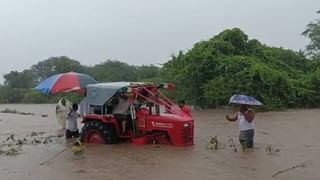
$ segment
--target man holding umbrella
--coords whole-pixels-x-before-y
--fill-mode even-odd
[[[79,94],[84,94],[85,97],[86,95],[86,86],[89,84],[94,84],[98,82],[92,77],[86,74],[74,72],[67,72],[65,73],[61,73],[53,75],[44,80],[37,85],[34,89],[46,95],[55,95],[60,93],[64,93],[75,92]],[[66,118],[66,114],[59,111],[59,108],[56,108],[56,111],[59,122],[64,128],[65,126]],[[82,116],[86,115],[88,109],[86,101],[86,97],[80,104],[80,112]],[[72,117],[73,119],[72,121],[74,126],[72,126],[72,130],[76,130],[75,126],[76,118],[75,114],[74,112]],[[75,104],[73,109],[77,109]],[[69,101],[69,106],[71,106],[70,102]],[[71,108],[67,108],[68,111]],[[60,105],[63,106],[65,105]]]
[[[255,114],[253,110],[254,109],[251,109],[250,105],[262,105],[262,103],[252,97],[243,95],[235,95],[230,98],[230,102],[228,103],[240,104],[240,110],[233,116],[226,115],[226,119],[229,121],[239,121],[239,128],[240,132],[239,137],[240,144],[242,145],[243,150],[247,148],[253,148],[254,144],[254,133],[255,135],[254,124]]]

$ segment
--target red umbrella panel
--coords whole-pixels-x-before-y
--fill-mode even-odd
[[[95,79],[90,76],[86,74],[73,72],[69,72],[67,73],[57,74],[50,77],[41,82],[35,89],[40,92],[44,94],[51,94],[53,95],[59,93],[75,91],[80,91],[80,92],[84,90],[88,84],[94,84],[98,82]]]

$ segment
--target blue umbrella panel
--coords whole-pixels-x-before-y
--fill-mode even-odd
[[[232,104],[230,103],[237,104],[244,104],[248,105],[259,106],[264,105],[261,102],[253,97],[245,95],[234,95],[230,98],[229,103]]]

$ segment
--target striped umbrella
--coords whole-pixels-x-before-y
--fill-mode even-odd
[[[74,72],[66,72],[68,73],[63,73],[54,75],[46,79],[36,86],[35,89],[36,90],[44,94],[51,94],[53,95],[59,93],[76,91],[80,91],[80,92],[84,90],[88,84],[94,84],[98,82],[95,79],[90,76],[86,74]]]
[[[243,104],[250,105],[259,106],[264,105],[261,102],[250,96],[244,95],[234,95],[230,98],[229,103],[238,104]]]

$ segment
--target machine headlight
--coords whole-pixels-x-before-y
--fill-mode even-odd
[[[182,125],[186,128],[189,127],[189,123],[184,123],[184,125]]]

